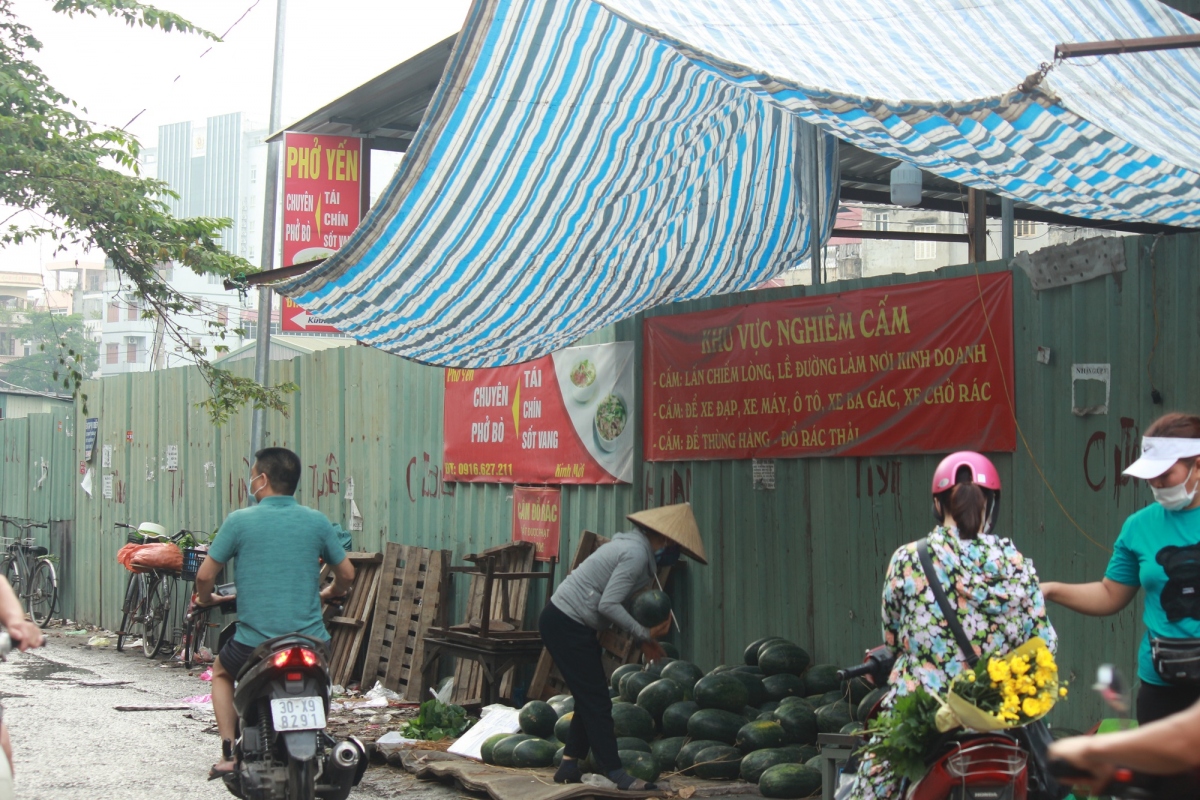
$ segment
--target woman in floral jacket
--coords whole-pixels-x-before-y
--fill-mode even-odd
[[[1054,652],[1058,638],[1046,615],[1045,604],[1033,564],[1022,556],[1011,540],[992,534],[1001,489],[998,473],[988,459],[977,453],[959,452],[945,458],[935,472],[933,483],[934,510],[941,523],[927,536],[937,577],[958,612],[958,619],[979,656],[1003,655],[1039,635]],[[891,690],[882,703],[886,710],[900,697],[923,687],[928,693],[944,695],[951,679],[969,668],[945,619],[920,564],[916,541],[899,548],[891,559],[883,590],[883,627],[886,644],[898,655],[890,680]],[[888,765],[867,757],[861,762],[849,791],[838,795],[869,800],[890,800],[898,796],[899,781]]]

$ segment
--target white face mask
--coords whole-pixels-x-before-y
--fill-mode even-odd
[[[1194,470],[1194,466],[1184,481],[1176,485],[1162,488],[1151,487],[1154,499],[1168,511],[1179,511],[1190,505],[1193,501],[1200,486],[1188,490],[1187,485],[1191,480]]]

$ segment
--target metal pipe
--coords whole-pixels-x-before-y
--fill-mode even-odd
[[[1015,255],[1015,201],[1009,198],[1003,197],[1001,201],[1002,237],[1002,258],[1006,261],[1012,259]]]
[[[969,234],[886,230],[882,231],[869,229],[835,228],[830,231],[833,238],[843,238],[910,241],[930,241],[969,244]]]
[[[265,178],[266,190],[264,208],[261,269],[267,271],[274,269],[279,185],[279,169],[282,152],[282,141],[276,140],[269,143]],[[268,384],[269,377],[272,292],[269,286],[260,286],[258,300],[258,325],[255,352],[255,381],[264,386]],[[281,124],[284,47],[286,24],[286,0],[277,0],[277,13],[270,118],[270,130],[278,130]],[[265,410],[256,407],[252,412],[250,452],[250,463],[254,462],[254,454],[263,446],[265,434]]]
[[[1177,49],[1200,48],[1200,34],[1182,35],[1074,43],[1063,43],[1055,46],[1055,60],[1060,59]]]

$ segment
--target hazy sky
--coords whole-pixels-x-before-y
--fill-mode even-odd
[[[29,26],[45,47],[35,59],[55,87],[87,109],[86,117],[100,124],[121,128],[142,111],[129,128],[147,148],[156,146],[158,125],[240,111],[264,127],[268,122],[276,0],[163,0],[154,4],[182,15],[219,35],[245,15],[222,42],[215,43],[197,36],[128,27],[110,18],[68,17],[51,12],[51,0],[14,0],[19,21]],[[470,3],[466,0],[287,0],[283,122],[294,121],[460,29]],[[36,246],[0,251],[0,269],[37,271],[41,254]]]

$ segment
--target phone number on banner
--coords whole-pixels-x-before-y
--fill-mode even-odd
[[[460,477],[493,476],[498,477],[513,477],[513,463],[445,463],[444,468],[444,475],[449,479]]]

